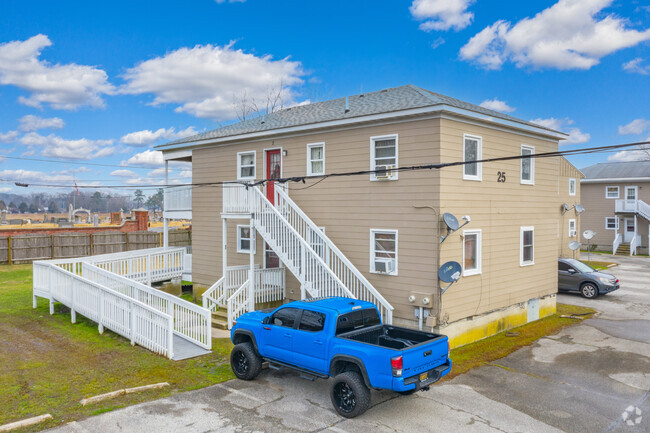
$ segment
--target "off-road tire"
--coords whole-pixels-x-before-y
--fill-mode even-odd
[[[262,368],[262,359],[250,342],[244,342],[236,345],[231,352],[230,359],[231,367],[234,373],[239,379],[246,380],[252,380],[259,374]]]
[[[348,418],[353,418],[363,413],[369,408],[371,398],[370,391],[366,386],[359,374],[351,371],[347,371],[335,376],[330,385],[330,397],[335,410],[342,416]]]
[[[598,288],[595,284],[588,282],[583,284],[580,288],[580,294],[584,297],[588,299],[593,299],[597,297],[598,297],[599,293]]]

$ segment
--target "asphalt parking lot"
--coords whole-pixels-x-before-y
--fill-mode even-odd
[[[146,432],[340,432],[511,432],[649,432],[650,425],[650,258],[612,258],[621,264],[611,271],[622,280],[622,289],[594,300],[587,300],[575,295],[558,295],[559,302],[590,306],[602,312],[596,317],[543,339],[492,364],[475,369],[444,384],[432,386],[430,391],[403,397],[388,391],[372,392],[372,407],[358,419],[346,420],[335,413],[329,400],[326,381],[308,382],[289,370],[263,371],[259,378],[251,382],[237,380],[104,414],[56,428],[52,432],[79,433],[103,431]]]

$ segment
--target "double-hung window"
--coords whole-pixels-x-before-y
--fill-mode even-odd
[[[463,179],[468,180],[475,180],[479,181],[482,180],[482,164],[477,162],[470,162],[472,161],[477,161],[482,159],[482,138],[480,137],[465,134],[463,138],[464,141],[463,146],[463,162],[469,162],[463,165]]]
[[[398,232],[395,230],[379,230],[371,229],[370,236],[370,246],[371,250],[370,259],[370,272],[375,273],[391,275],[397,275]]]
[[[252,247],[252,252],[255,253],[255,240],[253,236],[249,225],[237,225],[237,253],[250,253]]]
[[[570,178],[569,181],[569,195],[571,196],[575,196],[576,194],[576,179],[574,178]]]
[[[395,170],[398,166],[398,136],[396,135],[390,135],[374,137],[370,137],[371,155],[371,161],[370,168],[372,172],[370,175],[370,180],[398,180],[398,172]]]
[[[250,151],[248,152],[239,152],[237,155],[237,180],[254,180],[256,175],[256,151]]]
[[[535,147],[523,145],[521,147],[521,184],[525,184],[534,185],[534,160],[533,156]]]
[[[314,143],[310,144],[307,144],[307,175],[321,175],[325,173],[325,143]]]
[[[463,276],[467,276],[476,275],[481,273],[481,230],[463,230]]]
[[[609,230],[617,230],[619,227],[618,218],[616,217],[606,217],[606,229]]]
[[[525,266],[534,264],[534,227],[520,227],[520,265]]]
[[[575,219],[571,219],[569,220],[568,229],[568,236],[571,237],[575,237],[576,235],[576,221]]]
[[[606,198],[609,199],[618,199],[619,197],[619,187],[617,186],[607,186],[606,189]]]

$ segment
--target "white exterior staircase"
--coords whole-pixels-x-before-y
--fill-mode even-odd
[[[251,225],[259,234],[301,284],[301,298],[340,296],[366,300],[376,304],[385,323],[392,323],[393,308],[333,243],[277,185],[275,189],[274,206],[257,186],[250,186],[230,184],[224,186],[224,213],[250,214]],[[256,293],[260,288],[260,284],[251,285],[249,276],[235,292],[226,292],[227,280],[232,278],[224,276],[203,295],[205,307],[213,310],[217,305],[227,304],[229,321],[228,326],[232,328],[232,321],[246,310],[251,311],[254,307],[253,299],[257,297]]]

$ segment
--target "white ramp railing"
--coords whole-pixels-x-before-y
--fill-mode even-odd
[[[258,187],[249,187],[249,203],[251,207],[251,221],[259,233],[301,283],[301,294],[303,299],[307,297],[305,291],[312,297],[338,296],[356,298],[354,294],[343,284],[308,243],[287,221],[267,199]]]
[[[227,300],[226,304],[227,306],[227,313],[228,329],[232,329],[235,319],[245,312],[249,304],[249,280],[246,280]]]
[[[48,293],[50,301],[50,313],[53,314],[53,307],[55,302],[59,301],[71,309],[71,321],[75,322],[77,312],[98,323],[100,333],[107,328],[129,339],[131,343],[140,345],[154,352],[165,356],[171,359],[173,355],[173,334],[174,328],[172,316],[149,306],[135,299],[68,271],[55,264],[46,262],[34,262],[34,292]]]
[[[177,297],[102,269],[92,264],[84,263],[82,267],[82,276],[122,294],[145,304],[157,310],[165,313],[173,317],[174,332],[192,342],[206,349],[211,350],[211,321],[210,312],[206,309]]]
[[[301,237],[309,242],[314,250],[318,252],[322,259],[342,283],[346,287],[353,293],[356,298],[374,303],[379,309],[385,323],[392,324],[393,307],[343,254],[336,246],[300,208],[289,197],[281,188],[276,188],[275,204],[278,210]]]

